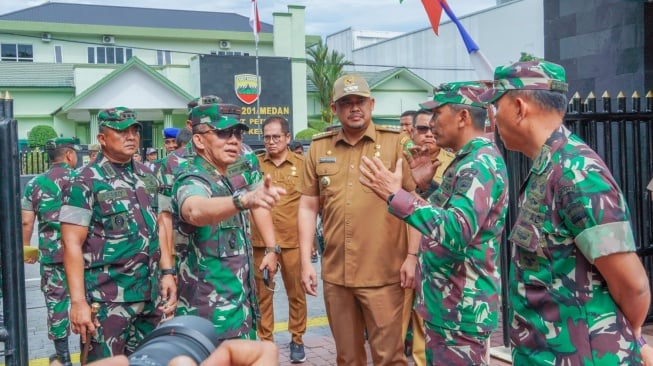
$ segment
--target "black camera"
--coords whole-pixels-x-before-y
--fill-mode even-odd
[[[220,345],[221,341],[217,336],[212,322],[204,318],[190,315],[185,315],[173,318],[161,324],[145,338],[135,351],[128,357],[130,366],[167,366],[170,360],[178,356],[187,356],[192,358],[198,365],[204,360]]]

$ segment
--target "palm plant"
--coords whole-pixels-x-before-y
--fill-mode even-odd
[[[344,55],[336,51],[329,52],[328,46],[321,40],[318,43],[307,49],[307,63],[309,71],[308,79],[316,86],[321,109],[321,116],[322,120],[328,123],[332,123],[332,115],[330,107],[332,90],[335,80],[342,75],[344,66],[354,64],[350,61],[346,60]]]

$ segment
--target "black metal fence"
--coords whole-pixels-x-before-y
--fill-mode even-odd
[[[20,171],[21,175],[27,175],[40,174],[48,170],[49,166],[49,160],[46,152],[37,149],[31,150],[21,151],[19,155],[20,163]]]
[[[597,111],[597,99],[592,92],[583,101],[577,92],[570,100],[564,123],[569,129],[580,137],[602,157],[622,190],[629,207],[638,253],[644,263],[650,283],[653,284],[653,228],[651,222],[653,218],[653,203],[646,187],[653,174],[653,92],[649,91],[644,98],[644,109],[640,95],[636,91],[628,100],[621,91],[616,98],[616,110],[613,112],[613,98],[606,92],[600,97],[601,111]],[[497,134],[496,141],[506,160],[510,181],[510,203],[506,228],[512,228],[517,216],[520,184],[527,175],[531,166],[531,161],[521,153],[507,151]],[[509,345],[508,330],[508,321],[509,305],[507,294],[510,253],[509,242],[504,238],[502,245],[502,278],[503,286],[502,307],[504,338],[505,345]],[[653,312],[650,308],[646,322],[653,321]]]

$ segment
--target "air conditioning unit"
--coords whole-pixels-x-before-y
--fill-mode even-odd
[[[225,40],[220,40],[219,43],[219,48],[224,49],[230,49],[231,47],[231,45],[229,41]]]
[[[112,44],[115,43],[115,37],[111,35],[106,35],[102,36],[102,43],[108,44]]]
[[[51,34],[52,33],[45,32],[41,34],[41,40],[44,42],[50,42],[52,37]]]

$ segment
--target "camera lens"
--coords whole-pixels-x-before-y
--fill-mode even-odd
[[[146,337],[133,354],[128,357],[131,366],[167,366],[169,361],[178,356],[187,356],[191,358],[198,364],[208,357],[221,343],[216,334],[212,322],[202,317],[186,315],[176,317],[161,324],[151,333]]]

